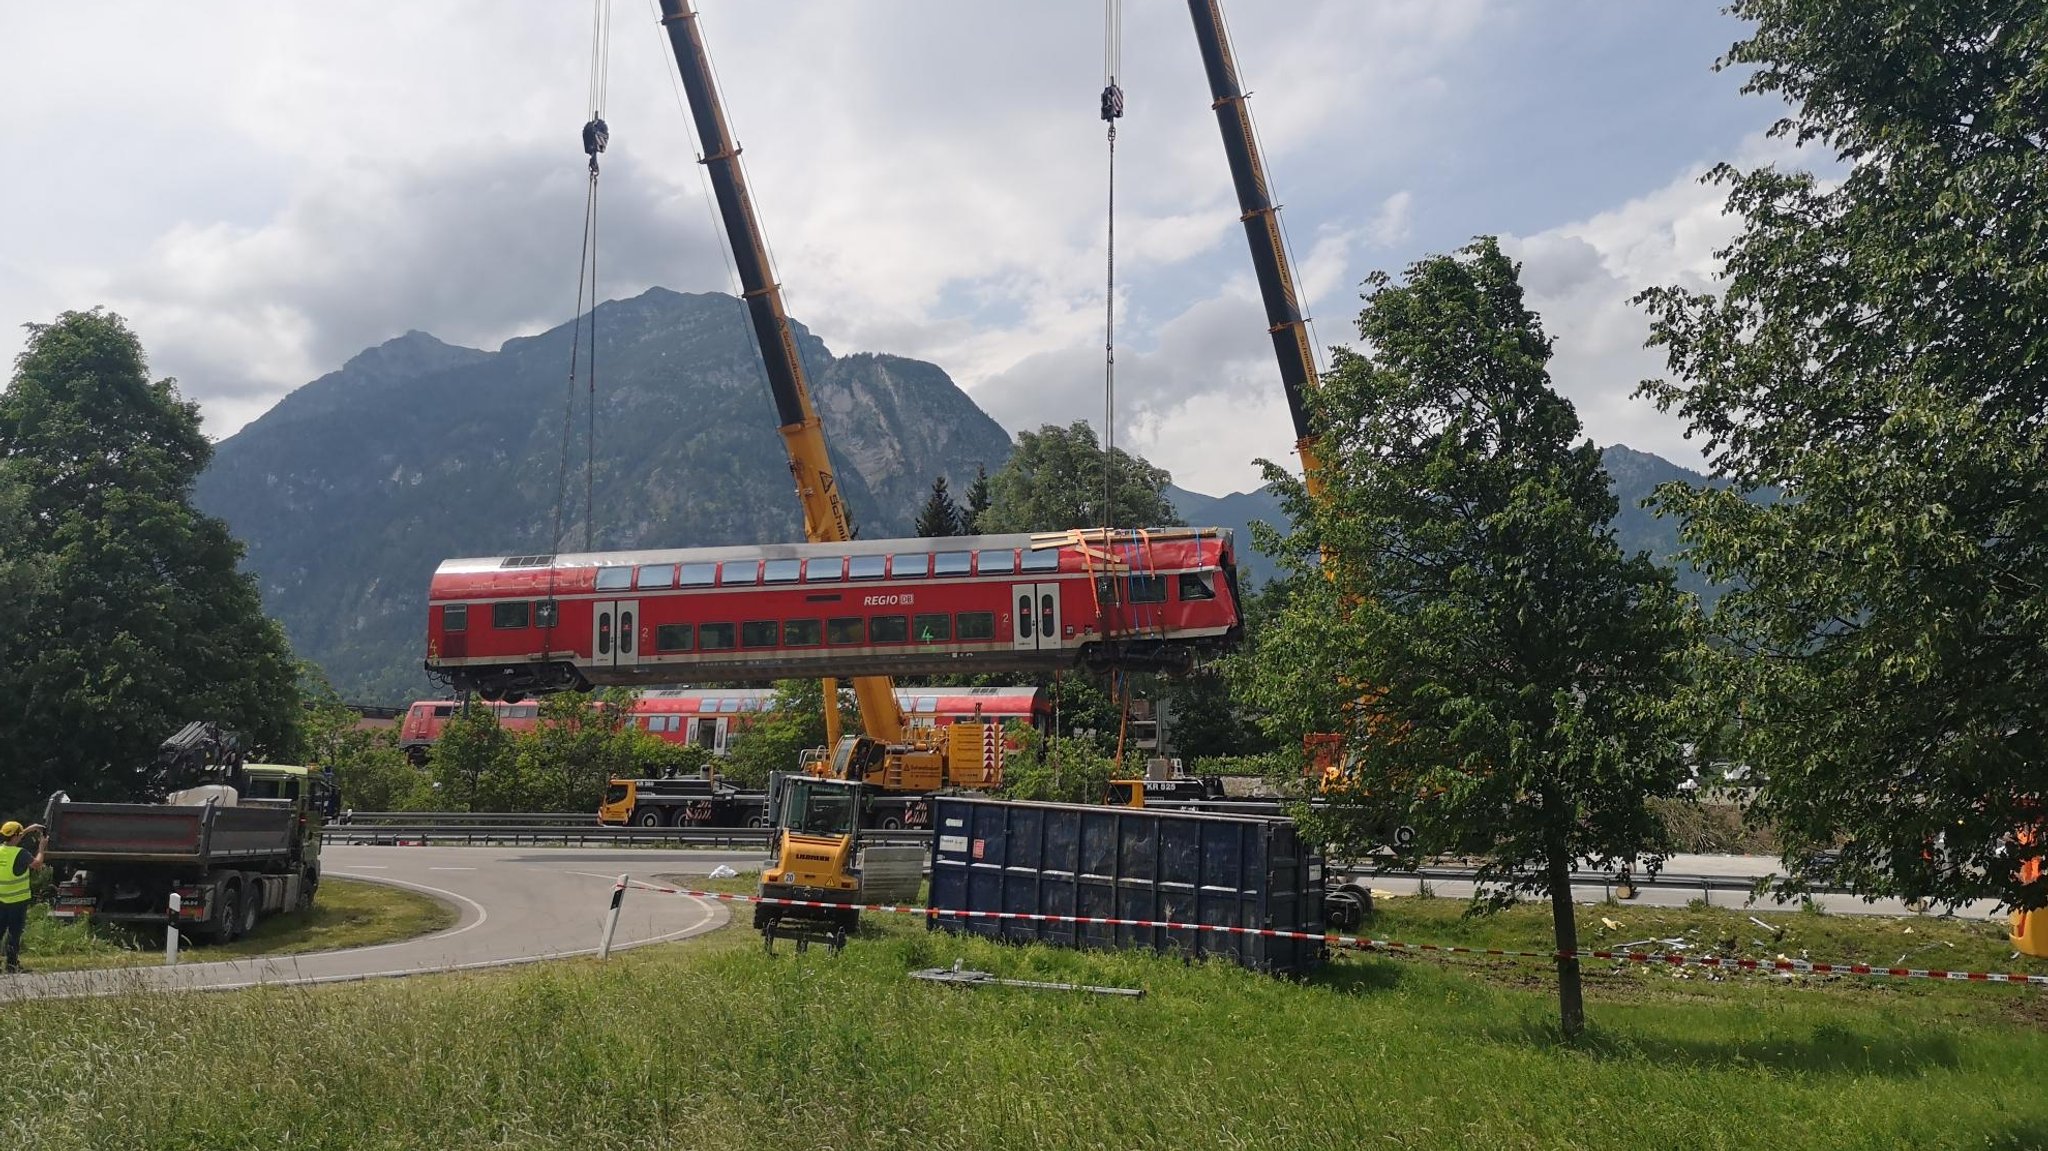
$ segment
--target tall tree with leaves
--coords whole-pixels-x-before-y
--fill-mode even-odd
[[[1676,794],[1684,767],[1668,703],[1682,682],[1688,642],[1681,601],[1663,570],[1620,551],[1610,523],[1618,510],[1598,453],[1545,370],[1552,346],[1523,300],[1517,269],[1488,238],[1458,252],[1417,262],[1398,285],[1383,273],[1372,276],[1359,326],[1367,351],[1340,353],[1312,408],[1327,460],[1324,498],[1311,502],[1298,483],[1268,464],[1303,532],[1292,544],[1292,565],[1302,572],[1319,552],[1335,580],[1306,579],[1259,637],[1248,695],[1271,714],[1330,728],[1347,712],[1348,784],[1330,823],[1340,837],[1400,822],[1416,828],[1418,856],[1453,848],[1478,854],[1492,907],[1535,892],[1552,901],[1563,1032],[1576,1035],[1583,1024],[1570,874],[1582,862],[1599,868],[1660,856],[1666,840],[1647,800]]]
[[[1103,526],[1106,465],[1109,471],[1112,505],[1109,523],[1117,527],[1174,526],[1182,523],[1165,494],[1171,474],[1116,447],[1106,457],[1092,427],[1084,420],[1065,427],[1049,425],[1019,435],[1017,449],[989,482],[989,506],[977,518],[977,530],[994,533],[1052,531]]]
[[[947,478],[942,474],[935,478],[927,499],[915,521],[915,533],[922,537],[945,537],[963,534],[962,511],[954,502],[950,493]]]
[[[264,753],[282,758],[299,753],[296,670],[280,628],[263,615],[254,581],[236,570],[242,550],[220,521],[197,512],[190,503],[191,487],[211,454],[194,404],[180,399],[173,380],[150,381],[141,343],[118,316],[97,311],[64,313],[53,324],[33,324],[0,404],[0,462],[18,487],[20,547],[41,564],[36,590],[0,623],[24,657],[0,669],[0,778],[15,803],[63,787],[77,794],[115,798],[133,789],[136,765],[147,760],[162,739],[190,720],[209,719],[244,732]]]
[[[991,483],[985,465],[977,464],[975,477],[967,490],[965,503],[961,508],[961,534],[975,534],[990,530],[982,526],[982,518],[989,508],[992,500]]]
[[[2048,795],[2048,506],[2041,494],[2048,477],[2048,279],[2048,10],[2037,4],[1736,0],[1730,10],[1755,28],[1721,63],[1755,68],[1744,91],[1780,95],[1794,106],[1774,134],[1830,149],[1849,174],[1826,183],[1803,171],[1715,169],[1743,228],[1726,253],[1726,289],[1717,295],[1666,288],[1644,294],[1672,376],[1642,390],[1687,421],[1727,489],[1663,488],[1660,507],[1681,517],[1690,559],[1712,578],[1737,581],[1713,619],[1728,648],[1704,683],[1727,685],[1721,708],[1738,719],[1729,753],[1750,762],[1764,779],[1755,811],[1777,828],[1794,874],[1844,839],[1835,873],[1860,891],[1957,901],[1987,897],[2034,909],[2048,905],[2048,878],[2022,884],[2011,833],[2043,819]],[[1777,488],[1782,499],[1745,499]]]

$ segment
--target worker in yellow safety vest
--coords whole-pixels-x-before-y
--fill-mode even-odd
[[[5,971],[10,974],[21,972],[19,954],[30,898],[32,873],[45,866],[44,852],[47,838],[41,825],[25,826],[11,819],[0,827],[0,863],[0,948],[4,948]],[[30,833],[38,836],[38,846],[32,858],[21,843]]]

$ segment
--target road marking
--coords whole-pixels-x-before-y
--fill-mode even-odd
[[[473,871],[477,869],[473,867],[437,866],[430,866],[429,871]]]
[[[356,865],[359,870],[384,870],[388,868],[384,865]]]

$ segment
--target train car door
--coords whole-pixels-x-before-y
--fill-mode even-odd
[[[639,624],[637,601],[619,600],[593,602],[593,662],[596,667],[633,667],[639,662],[637,631]]]
[[[720,721],[714,718],[698,718],[693,721],[693,730],[688,742],[714,752],[721,749],[722,743],[720,736]]]
[[[1059,587],[1056,582],[1017,584],[1012,586],[1012,604],[1015,614],[1012,645],[1019,650],[1058,650],[1061,646]]]

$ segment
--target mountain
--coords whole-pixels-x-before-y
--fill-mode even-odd
[[[1660,483],[1680,481],[1697,486],[1710,482],[1705,476],[1657,456],[1618,444],[1602,449],[1603,461],[1620,508],[1613,526],[1624,553],[1647,552],[1659,563],[1674,568],[1678,587],[1697,594],[1710,606],[1722,591],[1690,565],[1678,560],[1679,543],[1675,521],[1658,517],[1642,504]],[[1249,526],[1255,519],[1287,531],[1292,524],[1270,486],[1216,498],[1171,486],[1166,493],[1183,520],[1192,525],[1232,528],[1237,532],[1240,565],[1248,570],[1252,583],[1262,583],[1280,574],[1275,561],[1255,549]]]
[[[343,367],[292,392],[263,416],[220,443],[194,494],[199,507],[224,519],[245,545],[269,612],[285,625],[297,653],[317,663],[349,698],[395,702],[430,690],[420,669],[424,592],[434,566],[447,557],[552,551],[572,329],[566,325],[486,353],[414,331],[357,355]],[[686,295],[658,288],[597,308],[595,443],[588,528],[595,548],[709,546],[801,538],[802,526],[763,370],[740,301],[722,294]],[[995,471],[1012,450],[1008,434],[932,364],[886,355],[835,356],[801,324],[791,323],[819,410],[829,429],[838,481],[861,536],[906,535],[935,474],[962,490],[979,464]],[[581,550],[585,536],[583,454],[585,416],[578,398],[562,505],[561,549]]]

